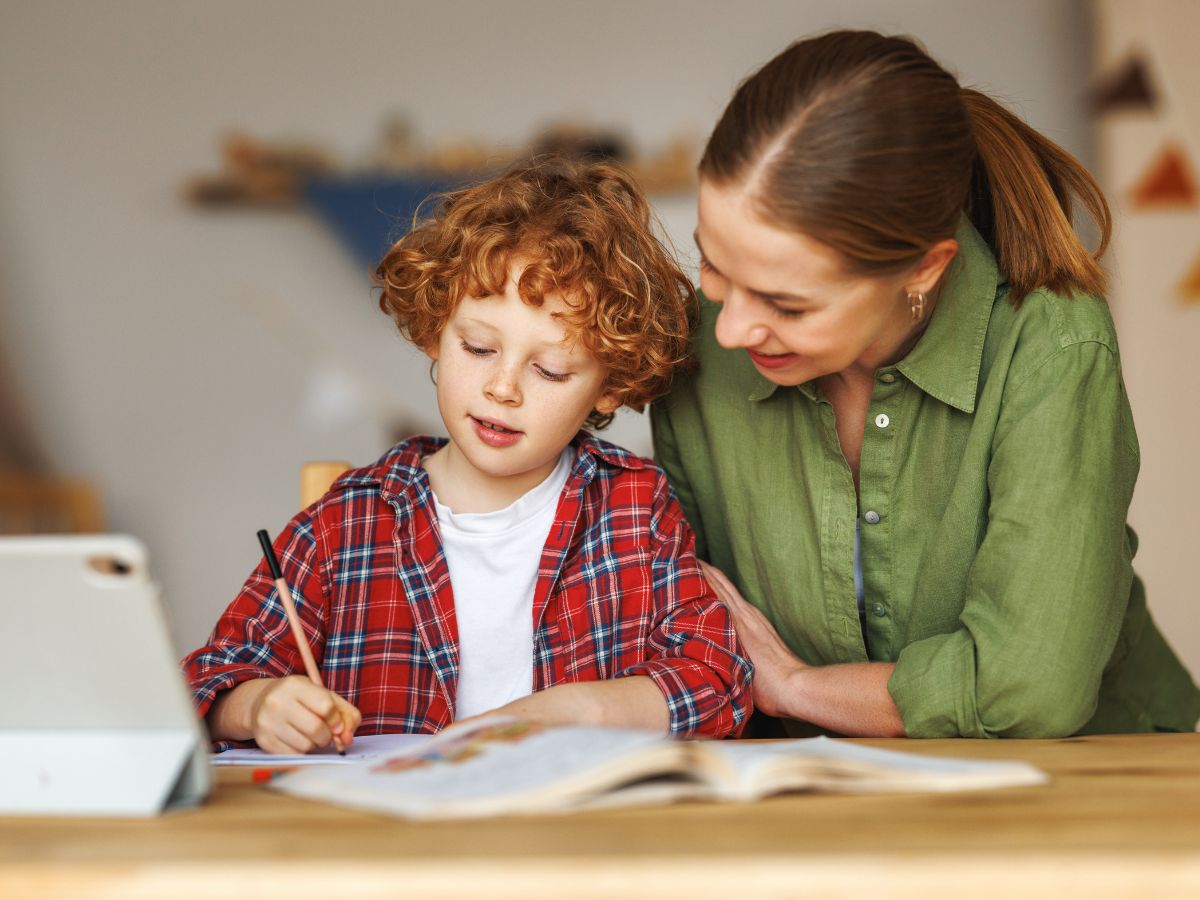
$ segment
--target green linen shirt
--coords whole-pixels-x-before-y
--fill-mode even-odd
[[[712,333],[718,306],[706,300],[696,340],[697,368],[683,374],[651,412],[656,454],[697,533],[699,555],[727,573],[748,600],[764,612],[799,658],[816,665],[868,660],[896,662],[888,687],[910,737],[1048,737],[1082,733],[1193,729],[1200,714],[1200,693],[1153,623],[1131,564],[1137,538],[1125,522],[1140,459],[1110,314],[1103,300],[1035,291],[1015,310],[989,248],[966,222],[957,235],[961,247],[925,333],[905,359],[877,371],[861,451],[859,495],[836,433],[834,410],[815,382],[780,388],[759,375],[745,352],[721,349]],[[867,641],[860,625],[854,579],[855,520],[860,523]]]

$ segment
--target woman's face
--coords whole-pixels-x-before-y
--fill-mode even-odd
[[[701,180],[696,241],[701,254],[701,288],[708,298],[723,305],[716,323],[716,338],[724,348],[745,348],[760,373],[774,383],[790,386],[859,366],[870,371],[892,362],[915,332],[906,290],[915,273],[868,277],[849,273],[839,252],[799,232],[782,230],[763,221],[743,187],[720,185]]]

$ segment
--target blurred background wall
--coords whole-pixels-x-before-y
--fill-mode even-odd
[[[1115,215],[1114,240],[1105,263],[1112,275],[1110,300],[1118,328],[1126,381],[1141,445],[1143,466],[1129,516],[1141,539],[1135,565],[1146,581],[1152,613],[1195,675],[1200,675],[1200,590],[1193,568],[1200,545],[1200,473],[1195,462],[1200,456],[1200,368],[1197,364],[1200,332],[1200,58],[1196,53],[1200,26],[1200,3],[1189,0],[1097,0],[1094,4],[1097,166]]]
[[[370,462],[390,444],[393,431],[439,427],[426,365],[377,310],[366,272],[314,217],[300,212],[195,210],[180,199],[185,178],[216,167],[220,135],[235,127],[262,138],[316,140],[350,163],[366,157],[385,118],[400,112],[430,143],[466,137],[516,148],[547,122],[570,120],[621,130],[638,147],[653,148],[681,132],[702,141],[738,81],[797,36],[840,25],[912,33],[966,81],[1000,95],[1040,129],[1089,163],[1095,161],[1085,96],[1091,69],[1091,5],[1081,0],[878,0],[725,2],[411,2],[399,0],[208,2],[6,3],[0,4],[0,342],[5,406],[21,424],[20,454],[54,472],[88,476],[103,492],[110,528],[136,534],[149,545],[181,650],[198,645],[257,559],[256,528],[279,530],[297,507],[297,472],[302,461],[329,457]],[[1145,571],[1153,607],[1195,669],[1200,668],[1200,641],[1189,602],[1156,592],[1157,571]],[[694,196],[657,197],[659,214],[690,265]],[[645,418],[627,413],[612,428],[611,439],[649,453]],[[1196,476],[1185,468],[1171,476],[1194,492]]]

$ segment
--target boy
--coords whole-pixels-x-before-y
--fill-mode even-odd
[[[652,464],[579,430],[606,426],[621,405],[639,408],[667,390],[673,370],[686,360],[696,301],[692,287],[652,234],[648,206],[627,175],[611,165],[548,159],[522,164],[485,183],[450,194],[433,217],[395,244],[377,270],[382,306],[405,336],[435,360],[438,407],[450,439],[414,438],[400,443],[374,464],[342,475],[323,498],[296,516],[274,544],[327,688],[307,681],[265,563],[252,574],[203,647],[183,660],[198,708],[217,743],[254,740],[268,752],[299,753],[362,733],[432,732],[465,717],[491,711],[548,723],[607,723],[714,736],[738,734],[748,714],[750,665],[741,655],[729,618],[697,568],[692,534],[662,473]]]

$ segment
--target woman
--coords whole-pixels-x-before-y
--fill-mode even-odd
[[[1124,523],[1140,459],[1098,258],[1110,234],[1109,210],[1095,181],[1073,158],[983,94],[964,88],[911,40],[844,30],[794,44],[741,85],[716,126],[701,162],[697,237],[706,310],[695,341],[699,363],[654,410],[655,448],[698,534],[698,548],[756,666],[755,702],[761,712],[844,735],[1049,737],[1084,732],[1193,730],[1200,712],[1200,692],[1154,626],[1131,563],[1137,539]],[[1087,208],[1103,235],[1095,258],[1082,246],[1071,225],[1071,197]]]

